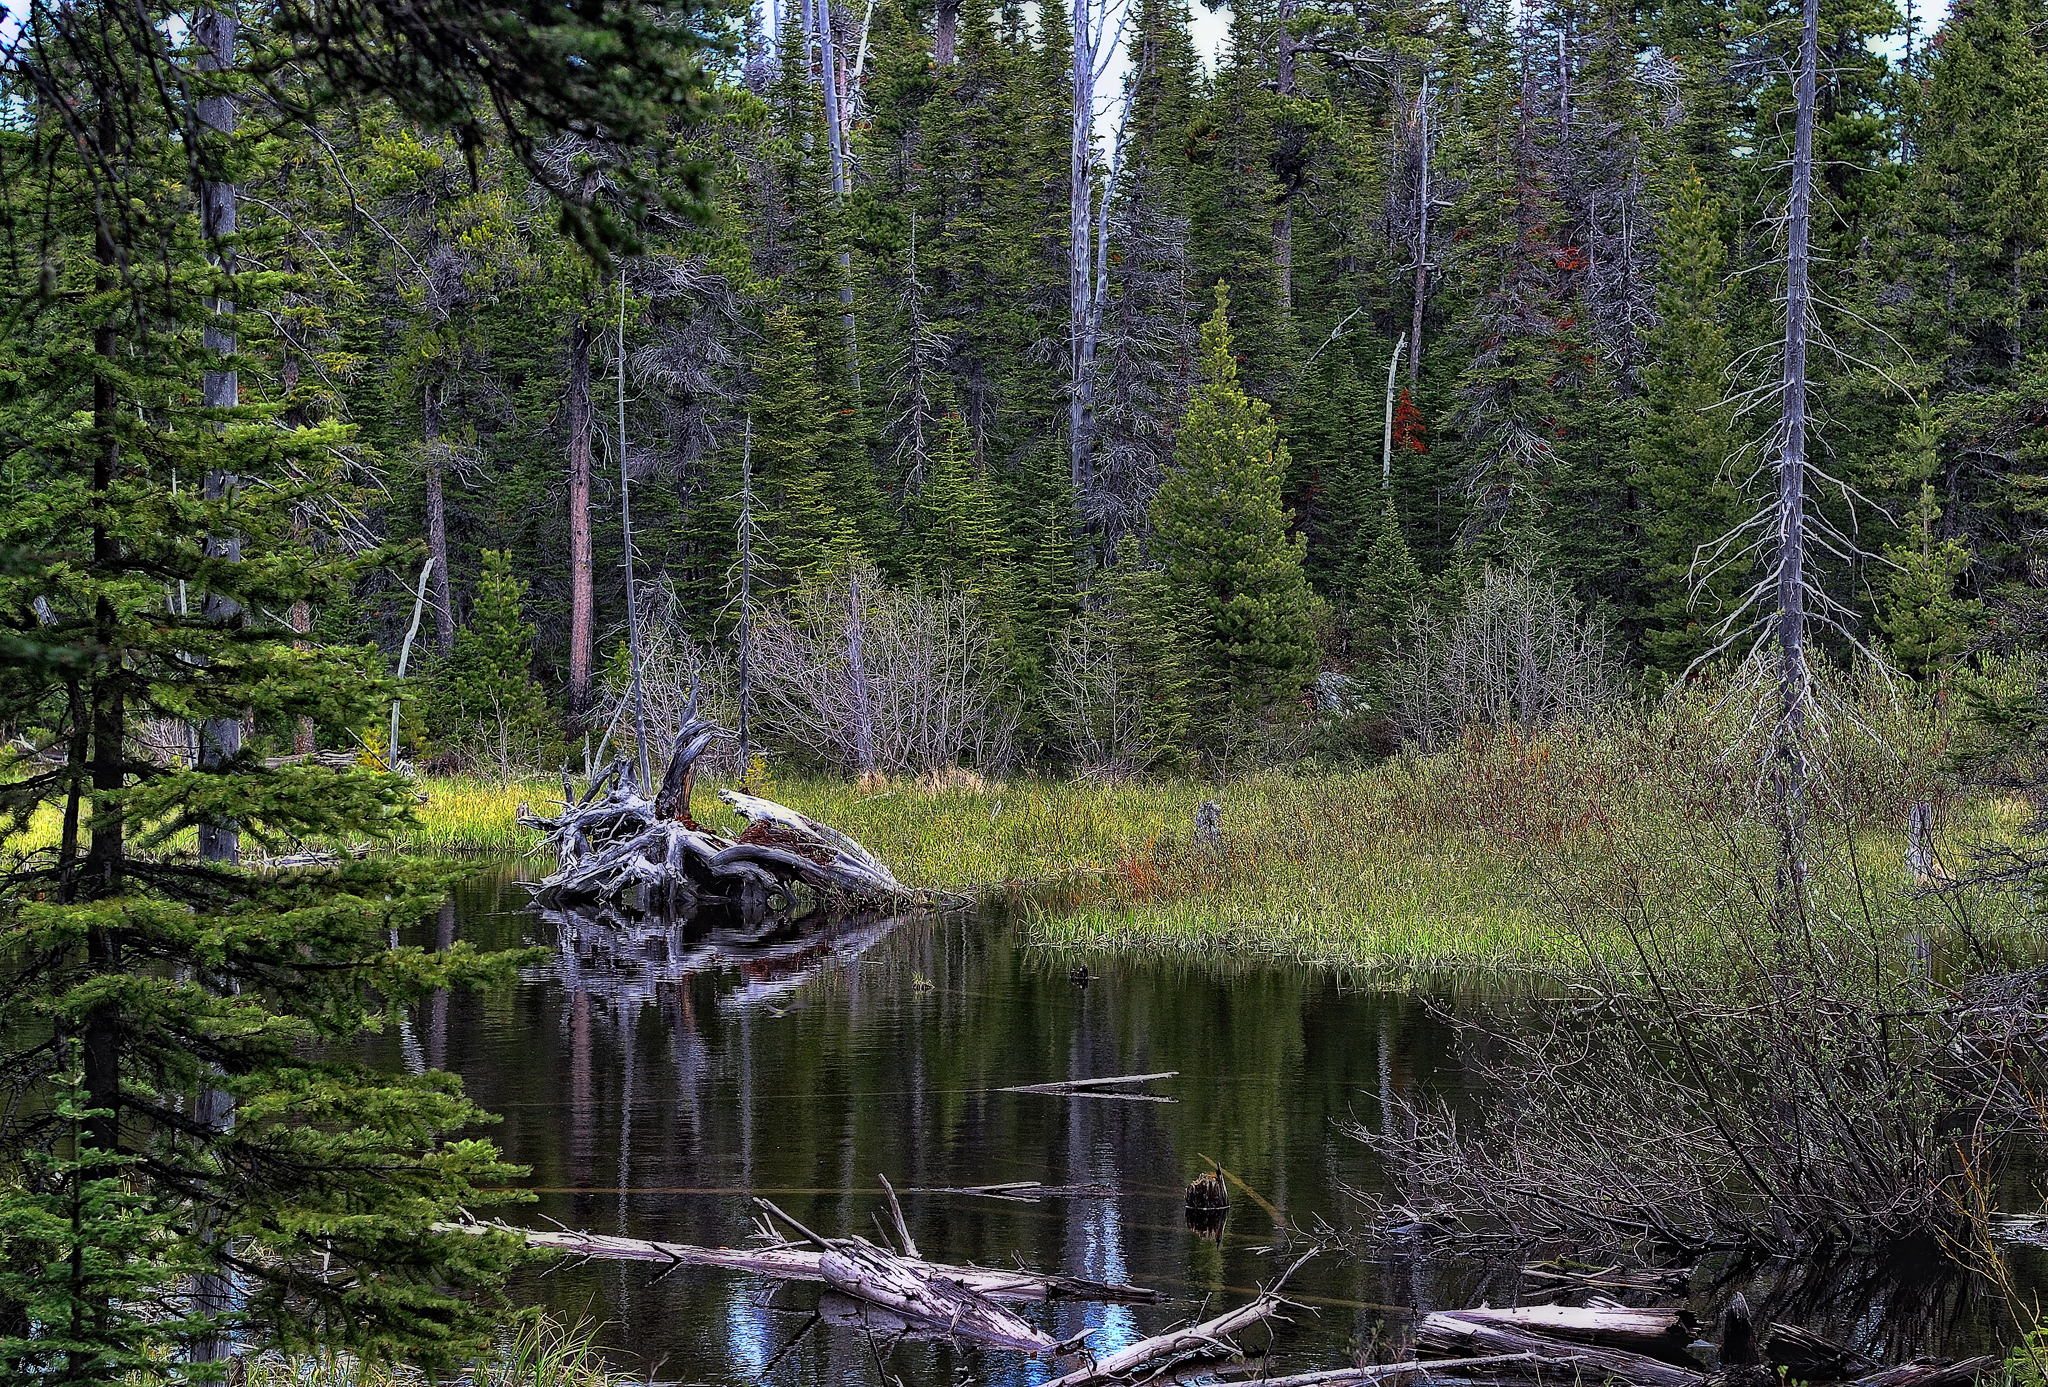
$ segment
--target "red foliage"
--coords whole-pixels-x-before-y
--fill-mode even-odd
[[[1419,454],[1428,452],[1425,441],[1425,424],[1421,411],[1411,401],[1407,390],[1403,388],[1397,400],[1394,418],[1394,434],[1395,446]]]

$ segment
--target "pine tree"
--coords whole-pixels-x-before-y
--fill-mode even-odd
[[[861,548],[860,534],[841,506],[844,498],[840,479],[825,452],[832,440],[833,426],[817,376],[814,347],[796,315],[787,308],[771,313],[763,324],[762,343],[754,358],[755,385],[750,405],[754,442],[753,465],[759,491],[758,508],[767,543],[757,556],[763,593],[791,587],[802,578],[822,573]]]
[[[1316,666],[1315,601],[1302,567],[1304,544],[1289,535],[1291,518],[1281,498],[1287,458],[1267,404],[1250,399],[1238,382],[1228,318],[1229,289],[1218,286],[1215,311],[1202,331],[1203,384],[1196,390],[1177,436],[1176,469],[1161,487],[1151,509],[1152,551],[1162,566],[1169,590],[1191,615],[1193,653],[1216,701],[1235,719],[1259,718],[1285,707],[1298,697]]]
[[[461,740],[480,735],[483,747],[507,771],[520,760],[546,760],[544,749],[534,745],[549,728],[551,716],[547,701],[532,672],[536,627],[523,612],[528,585],[513,574],[509,550],[481,550],[481,569],[469,621],[459,632],[452,657],[447,664],[441,724]]]
[[[364,1034],[432,989],[507,978],[510,960],[390,947],[446,886],[442,870],[388,858],[300,872],[256,872],[190,855],[182,831],[231,823],[242,840],[277,849],[306,838],[383,838],[405,813],[411,790],[396,777],[263,761],[304,719],[365,727],[388,700],[368,649],[309,645],[284,614],[346,589],[370,561],[311,544],[303,520],[338,493],[345,426],[289,424],[242,351],[239,403],[203,405],[196,383],[220,367],[218,306],[233,303],[238,327],[275,308],[284,279],[257,267],[276,248],[251,227],[230,244],[202,226],[187,180],[252,179],[263,167],[257,138],[192,127],[185,93],[221,90],[220,70],[163,72],[152,13],[142,48],[77,44],[72,22],[103,38],[130,20],[85,9],[38,17],[26,65],[66,73],[62,91],[15,90],[8,187],[37,195],[33,253],[8,263],[9,367],[0,383],[0,554],[32,556],[0,571],[1,657],[10,713],[31,740],[0,760],[0,809],[10,838],[42,811],[60,823],[52,849],[9,861],[0,880],[0,946],[13,966],[0,1006],[0,1068],[17,1097],[0,1119],[0,1365],[11,1381],[103,1382],[163,1374],[168,1358],[212,1355],[221,1334],[239,1322],[259,1341],[445,1361],[489,1339],[489,1290],[514,1254],[509,1239],[451,1234],[438,1227],[518,1174],[469,1133],[483,1118],[448,1074],[383,1074],[353,1058]],[[258,729],[238,753],[196,765],[177,748],[151,748],[144,729],[226,719]],[[233,1300],[195,1288],[237,1280]]]
[[[1371,529],[1371,542],[1358,565],[1358,575],[1351,608],[1348,634],[1354,659],[1363,660],[1370,684],[1384,667],[1425,589],[1425,579],[1409,548],[1396,507],[1390,497],[1384,502]]]
[[[1886,578],[1877,620],[1899,665],[1917,679],[1937,677],[1970,645],[1983,614],[1983,602],[1958,594],[1958,582],[1972,564],[1968,546],[1956,539],[1936,540],[1935,527],[1941,514],[1931,485],[1924,485],[1915,517],[1920,542],[1914,547],[1897,546],[1887,549],[1887,557],[1895,567]]]
[[[1657,283],[1658,324],[1646,337],[1641,410],[1631,444],[1637,488],[1642,499],[1643,644],[1651,665],[1672,677],[1716,644],[1715,627],[1730,612],[1747,575],[1732,570],[1700,571],[1695,556],[1739,523],[1741,502],[1725,470],[1737,443],[1723,399],[1733,354],[1727,326],[1726,254],[1719,204],[1698,174],[1690,171],[1677,182],[1661,231]]]

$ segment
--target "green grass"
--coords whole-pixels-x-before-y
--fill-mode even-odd
[[[437,1378],[451,1387],[621,1387],[634,1379],[609,1367],[597,1349],[595,1327],[582,1323],[570,1329],[542,1316],[523,1320],[503,1336],[490,1355],[457,1374]],[[426,1387],[429,1377],[407,1365],[367,1363],[345,1354],[294,1357],[270,1352],[246,1362],[246,1387]]]
[[[842,778],[783,775],[771,796],[855,836],[911,885],[957,891],[1026,915],[1035,941],[1061,949],[1252,953],[1349,968],[1521,969],[1568,974],[1596,960],[1633,967],[1640,931],[1667,955],[1719,948],[1734,921],[1753,918],[1768,843],[1751,784],[1674,740],[1623,728],[1535,740],[1477,740],[1433,758],[1400,758],[1360,771],[1249,775],[1226,783],[1158,778],[1118,783],[1018,777],[1005,781],[901,782],[867,790]],[[1939,941],[1957,933],[1945,903],[1905,899],[1903,804],[1929,789],[1906,775],[1843,771],[1836,815],[1815,822],[1814,884],[1821,929],[1859,935],[1919,932]],[[512,821],[521,798],[542,809],[560,790],[542,781],[504,787],[479,781],[435,780],[406,847],[507,855],[530,850],[535,839]],[[1988,799],[1948,804],[1945,852],[1959,862],[1967,842],[2014,826],[2021,807]],[[1221,851],[1196,846],[1191,829],[1198,804],[1208,797],[1224,805]],[[1980,903],[1973,928],[2007,936],[2015,924],[2009,902]],[[699,783],[693,809],[709,825],[736,825],[715,799],[716,783]]]
[[[1632,966],[1644,940],[1665,951],[1716,950],[1765,910],[1772,836],[1760,807],[1754,713],[1737,698],[1700,693],[1590,729],[1568,729],[1534,739],[1476,735],[1433,757],[1404,756],[1354,771],[1261,772],[1225,782],[1164,778],[1112,782],[1020,776],[988,782],[967,773],[863,787],[841,777],[781,772],[768,795],[857,837],[909,884],[961,893],[1025,915],[1034,941],[1057,948],[1262,954],[1350,968],[1523,969],[1565,974],[1601,961]],[[1909,705],[1874,687],[1836,695],[1837,716],[1815,734],[1814,896],[1817,926],[1893,955],[1908,930],[1935,940],[2021,938],[2017,904],[2009,897],[1980,899],[1959,919],[1951,902],[1907,898],[1902,835],[1908,804],[1927,798],[1940,807],[1944,859],[1962,868],[1972,842],[2010,833],[2026,813],[2017,802],[1956,796],[1943,772],[1958,726],[1929,704]],[[522,799],[547,814],[560,797],[559,781],[424,780],[415,823],[400,828],[385,850],[507,858],[533,851],[538,836],[514,822]],[[1198,804],[1210,797],[1223,804],[1222,849],[1196,846],[1191,829]],[[696,785],[694,813],[710,826],[737,827],[707,779]],[[32,830],[54,841],[54,817]]]

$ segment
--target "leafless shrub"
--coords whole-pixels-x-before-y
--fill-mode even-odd
[[[1483,1112],[1455,1111],[1446,1101],[1386,1099],[1378,1124],[1351,1128],[1387,1162],[1394,1197],[1367,1196],[1394,1225],[1426,1219],[1523,1244],[1648,1255],[1718,1251],[1811,1255],[1852,1246],[1874,1249],[1927,1243],[1957,1233],[1965,1150],[1999,1149],[2030,1120],[2029,1092],[2039,1092],[2041,1012],[1972,984],[1945,986],[1923,956],[1898,944],[1899,920],[1810,905],[1808,917],[1786,932],[1772,840],[1766,832],[1714,859],[1697,852],[1684,889],[1667,870],[1646,890],[1636,868],[1615,861],[1553,886],[1569,926],[1587,938],[1589,962],[1570,1001],[1529,1002],[1483,1016],[1451,1016],[1484,1093]],[[1815,834],[1812,902],[1874,900],[1858,879],[1847,833]],[[1590,940],[1620,929],[1636,948],[1636,970],[1602,963]]]
[[[821,757],[855,773],[906,774],[965,763],[986,768],[1005,766],[1011,758],[1017,716],[1004,695],[1004,670],[990,629],[970,596],[947,587],[923,591],[890,588],[872,565],[859,560],[840,573],[802,583],[783,610],[763,615],[755,629],[753,663],[759,725],[797,753]]]
[[[737,729],[739,708],[734,654],[725,648],[695,639],[683,618],[682,602],[672,586],[665,581],[641,588],[642,690],[651,765],[665,765],[674,735],[695,695],[699,715],[728,729]],[[600,727],[612,728],[612,746],[622,749],[633,747],[636,732],[630,670],[617,663],[604,673],[594,715]],[[737,778],[741,771],[737,739],[727,738],[715,742],[694,763],[701,772]]]
[[[1054,651],[1046,677],[1043,699],[1046,712],[1064,735],[1076,768],[1084,775],[1114,779],[1140,773],[1159,761],[1165,751],[1154,734],[1155,724],[1146,714],[1144,686],[1100,620],[1086,614],[1068,625]]]
[[[1514,730],[1524,737],[1551,726],[1591,719],[1617,700],[1624,689],[1623,668],[1605,621],[1588,613],[1559,581],[1539,575],[1528,562],[1487,568],[1479,582],[1468,587],[1460,610],[1446,618],[1423,610],[1416,615],[1389,678],[1390,700],[1402,737],[1431,751],[1452,743],[1470,726]]]

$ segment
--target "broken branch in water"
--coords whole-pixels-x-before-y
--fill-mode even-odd
[[[1032,1093],[1130,1099],[1171,1102],[1176,1100],[1160,1095],[1102,1092],[1108,1088],[1176,1077],[1178,1070],[1153,1073],[1048,1082],[999,1088],[997,1092]]]
[[[1238,1353],[1229,1337],[1276,1315],[1284,1302],[1276,1292],[1265,1292],[1247,1304],[1209,1320],[1144,1339],[1044,1384],[1044,1387],[1106,1387],[1150,1373],[1165,1360],[1203,1352]]]

